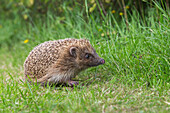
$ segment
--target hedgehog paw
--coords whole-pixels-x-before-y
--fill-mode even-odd
[[[67,81],[68,86],[72,87],[75,86],[79,85],[79,81],[74,81],[71,80]]]

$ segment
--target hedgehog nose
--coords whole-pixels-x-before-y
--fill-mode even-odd
[[[100,61],[100,64],[104,64],[105,62],[104,58],[103,60],[102,58]]]

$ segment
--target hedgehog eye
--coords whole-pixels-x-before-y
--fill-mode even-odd
[[[86,59],[89,59],[90,57],[89,53],[88,55],[87,53],[85,56]]]

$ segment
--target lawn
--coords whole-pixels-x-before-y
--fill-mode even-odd
[[[95,18],[95,15],[90,15],[87,19],[83,19],[82,14],[78,13],[76,16],[70,13],[65,17],[64,22],[61,18],[55,17],[49,14],[46,20],[38,20],[33,25],[29,23],[24,24],[17,18],[14,20],[0,20],[1,27],[0,28],[0,112],[45,112],[43,113],[52,112],[141,112],[139,113],[148,112],[168,112],[170,109],[170,34],[170,26],[169,22],[170,18],[166,12],[160,12],[159,19],[156,15],[155,11],[151,10],[145,18],[144,20],[139,16],[137,11],[135,11],[129,16],[128,27],[126,21],[123,17],[120,21],[116,21],[114,14],[109,14],[102,22]],[[86,70],[82,72],[75,78],[81,81],[80,83],[85,85],[72,88],[68,87],[42,87],[38,85],[33,85],[23,81],[24,77],[23,66],[24,61],[31,50],[37,45],[45,41],[62,39],[71,37],[78,38],[87,38],[94,47],[99,55],[106,60],[106,64]]]

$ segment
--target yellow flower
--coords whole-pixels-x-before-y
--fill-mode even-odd
[[[112,13],[115,13],[117,11],[113,10],[112,9]]]
[[[102,31],[102,29],[98,29],[98,31]]]
[[[89,12],[93,12],[93,11],[96,7],[96,3],[92,4],[94,5],[89,9]]]
[[[96,0],[93,0],[89,1],[93,4],[95,1]]]
[[[29,0],[29,2],[28,6],[30,7],[34,4],[34,0]]]
[[[0,25],[0,28],[2,28],[2,25]]]
[[[102,33],[101,35],[103,38],[104,34],[104,33]]]
[[[129,6],[126,6],[126,9],[129,9]]]
[[[110,3],[110,0],[105,0],[106,3]]]
[[[24,43],[28,43],[29,41],[27,38],[24,42]]]
[[[118,14],[121,16],[124,14],[121,12]]]
[[[28,17],[28,15],[24,14],[23,17],[26,21]]]

